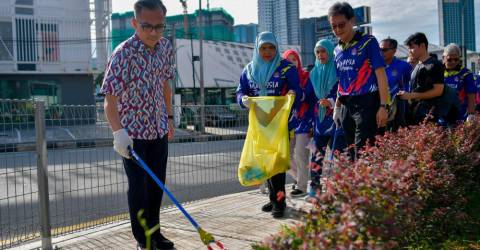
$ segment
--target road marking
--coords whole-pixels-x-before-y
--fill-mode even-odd
[[[67,128],[61,128],[65,131],[66,131],[67,134],[71,137],[72,137],[73,140],[76,140],[76,137],[72,134],[74,133],[70,133],[72,132]]]
[[[15,130],[17,133],[17,141],[20,142],[21,142],[21,133],[16,127]]]

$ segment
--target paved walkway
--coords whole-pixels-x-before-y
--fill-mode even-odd
[[[185,205],[186,209],[201,226],[215,237],[223,242],[228,249],[251,249],[251,244],[262,241],[266,237],[279,231],[282,224],[291,224],[301,221],[302,211],[308,210],[310,206],[301,199],[294,200],[288,199],[288,208],[285,219],[273,219],[270,213],[261,212],[260,207],[268,201],[268,197],[256,190],[212,198],[194,202]],[[136,243],[130,231],[130,225],[128,221],[77,233],[53,239],[56,248],[77,250],[84,249],[135,249]],[[176,208],[168,208],[161,211],[162,232],[166,237],[174,241],[176,249],[182,250],[195,249],[207,249],[200,241],[198,234],[189,223]],[[14,249],[37,249],[40,243],[36,242],[29,245],[24,245]]]

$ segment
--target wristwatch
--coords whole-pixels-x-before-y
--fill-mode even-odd
[[[386,104],[381,104],[378,106],[385,108],[388,112],[389,110],[389,106]]]

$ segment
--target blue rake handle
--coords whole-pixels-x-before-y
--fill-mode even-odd
[[[208,245],[211,243],[215,243],[222,249],[224,249],[222,243],[218,241],[215,241],[214,237],[210,234],[203,230],[199,225],[183,207],[174,196],[166,186],[158,178],[146,164],[132,148],[128,145],[128,149],[131,155],[140,166],[142,168],[147,172],[150,176],[167,195],[174,204],[183,214],[200,234],[200,237],[203,243],[211,249]]]

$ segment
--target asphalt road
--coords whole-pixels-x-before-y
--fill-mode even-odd
[[[92,148],[61,150],[48,150],[48,167],[51,222],[53,228],[60,228],[84,223],[127,212],[126,194],[127,190],[127,181],[120,158],[111,148]],[[167,176],[167,186],[180,202],[185,202],[248,190],[240,185],[237,178],[237,169],[244,140],[223,141],[182,143],[170,143]],[[0,153],[0,241],[5,241],[19,235],[26,235],[39,230],[38,203],[36,157],[33,152],[18,152],[14,153]],[[172,204],[168,198],[164,195],[164,205]]]

